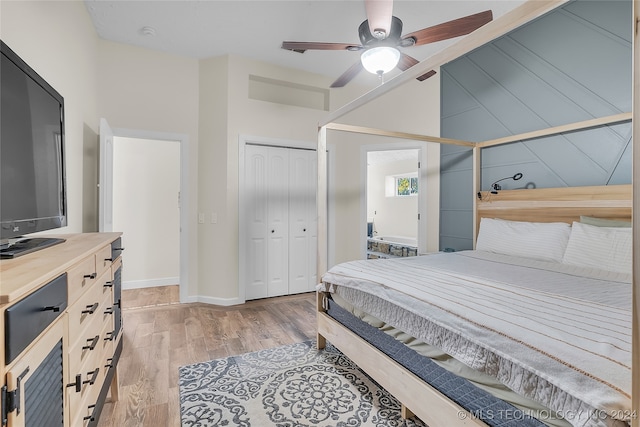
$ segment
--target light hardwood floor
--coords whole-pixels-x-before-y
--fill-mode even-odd
[[[251,301],[241,306],[224,307],[201,304],[179,304],[177,286],[124,291],[122,296],[124,331],[123,351],[119,363],[120,395],[118,401],[105,403],[98,427],[131,427],[135,426],[166,427],[180,426],[178,386],[178,368],[183,365],[205,361],[316,338],[315,294],[313,293]]]

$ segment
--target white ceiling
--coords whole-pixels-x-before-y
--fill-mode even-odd
[[[375,151],[371,151],[367,152],[367,161],[368,165],[377,165],[407,160],[415,160],[417,164],[418,158],[419,150],[415,149],[407,149],[403,150],[393,150]]]
[[[86,6],[99,36],[103,39],[200,59],[230,54],[242,56],[286,67],[318,73],[335,79],[360,58],[358,52],[338,51],[308,51],[303,54],[281,49],[282,40],[297,41],[359,43],[357,28],[366,18],[363,0],[334,1],[330,0],[293,0],[283,1],[261,0],[85,0]],[[523,0],[395,0],[393,13],[404,22],[403,34],[488,9],[493,11],[494,19],[524,2]],[[453,42],[449,40],[428,45],[406,48],[405,53],[419,60],[425,59]],[[377,84],[376,76],[361,73],[356,82]],[[155,35],[145,35],[142,29],[146,26],[155,29]]]

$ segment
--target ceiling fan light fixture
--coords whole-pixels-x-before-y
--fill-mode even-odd
[[[361,56],[361,61],[364,68],[370,73],[379,75],[384,74],[394,69],[397,65],[400,58],[400,53],[397,48],[386,46],[380,46],[365,50]]]

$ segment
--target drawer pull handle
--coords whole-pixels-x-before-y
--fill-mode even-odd
[[[87,339],[87,343],[89,343],[89,344],[82,347],[82,350],[86,350],[87,349],[91,351],[95,348],[97,344],[99,339],[99,335],[96,335],[95,337],[91,339]]]
[[[93,272],[95,273],[92,273],[88,275],[84,275],[84,278],[93,279],[95,279],[97,277],[97,273]]]
[[[113,282],[109,281],[107,282],[105,282],[103,286],[104,287],[113,287]]]
[[[99,372],[99,368],[94,369],[96,370],[87,373],[87,376],[91,376],[92,377],[82,382],[82,384],[86,384],[93,385],[95,382],[97,378]]]
[[[115,337],[115,330],[113,331],[107,332],[106,337],[103,339],[106,341],[113,341],[113,340]]]
[[[56,305],[42,307],[42,311],[49,311],[56,312],[60,312],[61,308],[64,304],[65,303],[59,303]]]
[[[81,374],[77,374],[75,378],[75,382],[69,384],[68,383],[66,387],[75,387],[75,391],[77,392],[81,392],[82,388],[82,378]]]
[[[105,366],[105,368],[109,369],[113,367],[114,366],[113,363],[113,358],[108,358],[107,361],[108,362]]]
[[[105,309],[104,314],[113,314],[114,310],[114,308],[113,307],[109,307]]]
[[[83,418],[84,421],[90,420],[88,421],[93,422],[95,421],[95,416],[94,418],[95,413],[95,409],[96,405],[95,404],[87,406],[87,409],[93,409],[92,414],[84,417]]]
[[[84,310],[80,313],[85,314],[93,314],[98,307],[99,305],[99,303],[97,302],[92,305],[87,305],[85,310]]]

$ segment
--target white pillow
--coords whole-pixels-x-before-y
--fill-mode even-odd
[[[569,238],[571,227],[568,223],[557,222],[551,223],[545,223],[514,221],[487,218],[482,217],[475,249],[480,250],[535,259],[549,261],[562,262]]]
[[[574,222],[564,258],[562,263],[585,267],[589,267],[609,271],[631,274],[632,270],[632,229],[628,227],[601,227]]]

